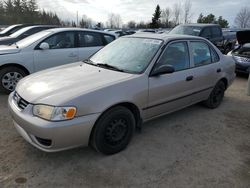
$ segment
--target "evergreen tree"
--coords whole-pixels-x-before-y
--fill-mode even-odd
[[[206,16],[202,16],[204,15],[200,14],[198,19],[197,22],[198,23],[213,23],[218,24],[223,28],[225,28],[229,26],[229,24],[227,20],[223,19],[222,15],[221,17],[220,15],[218,19],[214,16],[216,15],[210,14]]]
[[[160,7],[161,6],[157,5],[155,11],[155,13],[153,15],[151,25],[150,23],[151,28],[159,28],[160,26],[161,11]]]
[[[5,24],[5,11],[4,6],[2,1],[0,1],[0,25],[3,24]]]
[[[36,2],[36,0],[6,0],[4,1],[0,0],[0,24],[3,25],[8,25],[20,23],[41,24],[47,24],[60,25],[61,21],[58,16],[54,13],[42,11],[39,11],[38,6]]]
[[[219,16],[218,21],[217,19],[217,24],[218,24],[223,28],[227,28],[229,25],[228,21],[222,18],[222,16]]]
[[[197,19],[197,23],[202,23],[203,19],[203,17],[204,17],[202,13],[199,15],[198,21]]]

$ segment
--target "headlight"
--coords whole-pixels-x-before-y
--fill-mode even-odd
[[[54,121],[58,121],[69,120],[74,118],[76,113],[76,108],[74,107],[56,107],[45,105],[34,105],[33,109],[33,113],[34,115],[47,120]]]

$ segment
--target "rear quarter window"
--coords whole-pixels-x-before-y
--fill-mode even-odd
[[[115,37],[110,35],[105,35],[104,33],[103,37],[104,36],[105,43],[108,44],[115,40]]]
[[[220,59],[218,54],[217,53],[214,49],[210,47],[211,54],[212,62],[213,63],[219,62]]]

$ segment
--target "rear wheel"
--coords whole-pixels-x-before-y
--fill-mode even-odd
[[[209,97],[205,102],[204,100],[204,104],[209,108],[213,109],[218,107],[221,103],[224,97],[224,95],[226,88],[225,83],[223,81],[219,81],[214,88]]]
[[[7,67],[0,70],[0,91],[5,93],[8,94],[15,90],[16,85],[19,81],[20,80],[27,75],[23,70],[17,67],[14,67],[10,66],[12,67]]]
[[[114,154],[119,152],[126,148],[132,137],[135,127],[135,120],[134,116],[131,111],[126,108],[121,106],[117,106],[105,112],[97,122],[92,133],[91,140],[91,144],[97,151],[107,155]]]

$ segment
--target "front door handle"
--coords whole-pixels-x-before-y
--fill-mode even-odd
[[[220,67],[218,70],[217,68],[217,73],[220,73],[222,71]]]
[[[188,76],[186,79],[186,81],[192,81],[194,77],[192,76]]]

